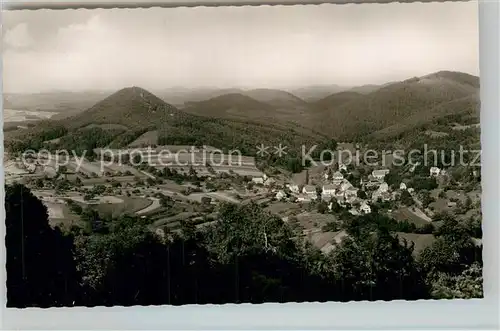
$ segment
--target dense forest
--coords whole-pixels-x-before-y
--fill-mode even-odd
[[[47,208],[23,185],[6,186],[7,307],[88,306],[182,304],[329,301],[458,298],[482,297],[482,266],[481,249],[474,244],[471,229],[449,216],[444,217],[442,226],[433,233],[436,239],[433,245],[416,254],[411,244],[398,237],[392,230],[392,225],[376,214],[352,217],[344,228],[348,235],[331,253],[326,255],[294,235],[292,229],[278,217],[265,212],[260,206],[252,204],[242,206],[227,204],[219,206],[217,222],[198,230],[193,224],[183,223],[180,233],[171,233],[166,228],[163,236],[153,231],[149,219],[124,216],[116,218],[104,217],[95,212],[83,211],[81,218],[89,226],[66,229],[49,226]]]

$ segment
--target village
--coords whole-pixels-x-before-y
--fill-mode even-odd
[[[299,236],[304,236],[325,253],[333,249],[332,242],[341,240],[346,234],[342,231],[336,231],[343,220],[342,211],[356,216],[370,214],[375,208],[400,221],[410,221],[420,226],[432,223],[433,206],[422,202],[422,198],[408,179],[389,184],[385,179],[392,174],[389,168],[377,168],[366,174],[349,162],[338,161],[329,166],[310,167],[298,174],[285,175],[281,173],[270,175],[257,168],[255,158],[248,156],[239,157],[237,162],[230,155],[220,154],[207,160],[200,150],[185,146],[162,146],[175,152],[175,156],[162,154],[160,146],[148,154],[147,162],[132,162],[132,150],[106,150],[111,155],[127,155],[127,162],[103,156],[104,150],[94,150],[98,160],[70,158],[63,165],[59,165],[54,154],[30,162],[6,155],[4,164],[6,183],[20,182],[30,187],[32,191],[47,207],[50,219],[53,224],[73,226],[79,223],[79,217],[86,208],[93,208],[108,215],[132,214],[152,219],[152,228],[158,233],[179,229],[181,222],[192,222],[199,227],[208,224],[217,218],[216,208],[219,203],[225,202],[241,204],[256,203],[261,205],[272,214],[278,215],[296,229]],[[453,210],[459,200],[468,198],[464,192],[451,200],[434,190],[434,200],[440,200],[437,205],[440,210]],[[447,177],[446,170],[431,166],[426,177],[442,181]],[[413,202],[400,204],[403,196]],[[135,149],[140,152],[147,149]]]

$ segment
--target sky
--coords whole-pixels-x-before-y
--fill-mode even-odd
[[[479,75],[478,17],[477,2],[446,2],[442,3],[411,3],[285,6],[123,9],[3,11],[3,88],[5,93],[34,93],[55,90],[79,91],[84,90],[112,90],[130,86],[138,86],[148,89],[160,89],[174,87],[218,87],[277,88],[332,84],[347,86],[388,83],[443,70],[459,71]]]

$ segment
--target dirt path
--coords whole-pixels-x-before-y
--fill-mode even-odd
[[[136,214],[140,215],[145,214],[149,212],[153,211],[161,207],[160,200],[156,198],[149,198],[152,202],[150,205],[143,209],[136,212]]]
[[[141,170],[140,172],[150,178],[154,180],[156,180],[156,177],[149,173],[145,171],[143,171]]]
[[[211,192],[206,195],[211,196],[219,200],[221,200],[237,204],[241,202],[240,201],[228,195],[223,192]]]

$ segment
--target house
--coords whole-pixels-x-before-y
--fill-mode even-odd
[[[351,186],[346,189],[345,192],[347,198],[350,198],[357,197],[357,194],[359,189],[351,185]]]
[[[262,177],[253,177],[252,180],[253,183],[258,184],[264,184],[264,178]]]
[[[297,197],[297,201],[300,202],[307,202],[311,200],[309,196],[304,194],[298,194]]]
[[[363,202],[360,207],[360,210],[364,213],[366,214],[371,213],[371,207],[365,202]]]
[[[381,192],[387,192],[389,189],[389,187],[387,183],[386,182],[382,182],[379,187],[378,190]]]
[[[372,173],[372,177],[378,180],[383,180],[388,173],[389,173],[389,169],[381,169],[379,170],[373,170]]]
[[[276,197],[277,200],[281,200],[287,197],[286,196],[286,195],[284,191],[282,190],[281,190],[277,192],[275,197]]]
[[[412,188],[407,188],[407,190],[410,194],[414,193],[414,189]]]
[[[406,190],[407,188],[406,184],[403,182],[401,182],[399,188],[401,190]]]
[[[347,166],[345,164],[341,163],[339,165],[339,169],[337,170],[342,171],[347,171]]]
[[[430,176],[437,176],[439,175],[441,170],[437,167],[431,167],[430,170]]]
[[[342,181],[344,178],[343,174],[341,172],[337,171],[333,174],[332,178],[333,176],[333,181]]]
[[[392,195],[389,193],[390,192],[377,190],[372,193],[372,201],[376,202],[376,201],[380,200],[381,201],[388,201],[392,199]]]
[[[323,185],[322,190],[322,195],[326,196],[330,196],[330,197],[335,195],[336,187],[336,186],[329,184],[325,185]]]
[[[305,185],[302,191],[302,193],[306,195],[311,199],[315,199],[317,198],[317,194],[316,187],[311,185]]]
[[[291,192],[296,194],[300,193],[300,189],[298,185],[296,184],[287,184],[286,186]]]

